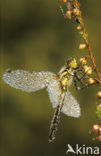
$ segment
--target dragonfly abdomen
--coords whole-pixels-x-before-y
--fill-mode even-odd
[[[58,105],[55,112],[52,120],[51,123],[49,137],[49,142],[52,142],[55,138],[56,133],[57,129],[57,126],[60,120],[60,117],[61,107],[62,106]]]

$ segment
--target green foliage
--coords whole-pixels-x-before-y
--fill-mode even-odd
[[[96,114],[99,120],[101,120],[101,107],[100,109],[99,105],[97,105],[96,112]]]

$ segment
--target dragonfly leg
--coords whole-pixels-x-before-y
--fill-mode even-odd
[[[77,91],[78,90],[79,90],[90,87],[92,84],[89,84],[85,81],[89,78],[87,76],[86,78],[84,73],[80,78],[76,75],[78,74],[75,74],[74,81],[74,85]],[[77,81],[80,82],[81,86],[80,88],[77,84]]]

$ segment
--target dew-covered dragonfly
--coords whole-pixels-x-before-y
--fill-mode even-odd
[[[46,88],[48,92],[50,100],[52,103],[53,108],[56,108],[53,118],[51,122],[49,136],[49,140],[50,142],[54,140],[55,138],[56,133],[57,129],[57,126],[59,122],[60,117],[60,113],[62,112],[68,116],[74,117],[77,118],[80,116],[80,108],[79,104],[69,91],[69,87],[72,83],[75,77],[75,75],[77,67],[77,63],[75,58],[70,58],[68,59],[67,59],[65,64],[61,69],[58,74],[55,74],[51,72],[46,71],[48,72],[43,71],[39,72],[33,72],[31,73],[27,71],[21,70],[8,70],[4,73],[3,78],[4,81],[12,87],[19,89],[23,91],[30,92],[34,92],[44,88]]]

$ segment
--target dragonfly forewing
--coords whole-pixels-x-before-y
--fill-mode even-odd
[[[19,89],[23,91],[29,92],[33,92],[44,88],[47,87],[53,77],[57,76],[56,75],[50,72],[43,72],[45,71],[39,72],[35,72],[31,73],[27,71],[21,70],[14,70],[16,71],[5,72],[3,76],[3,80],[12,87],[17,88],[15,89]]]

